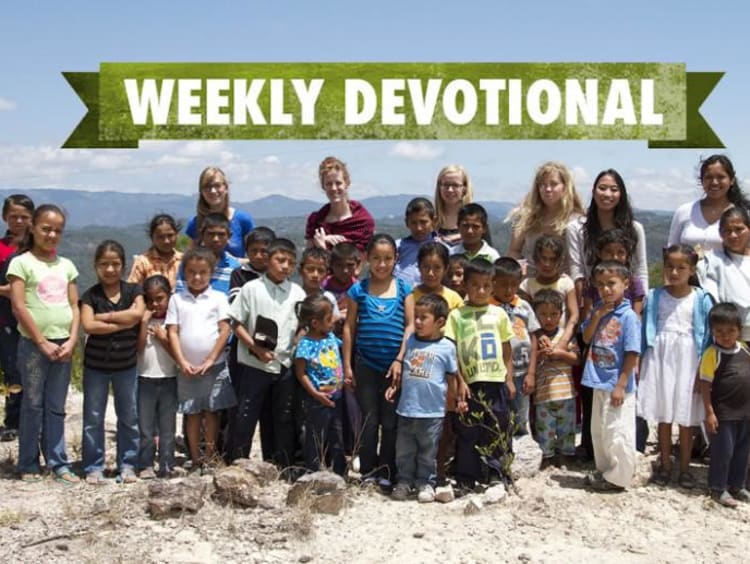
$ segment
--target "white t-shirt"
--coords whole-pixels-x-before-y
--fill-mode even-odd
[[[722,250],[723,245],[719,230],[719,221],[709,224],[704,217],[700,205],[701,199],[697,201],[681,205],[675,212],[671,222],[667,245],[680,244],[686,244],[695,247],[699,245],[704,252],[711,250],[718,251]]]
[[[138,355],[137,372],[139,376],[150,378],[163,378],[176,377],[178,372],[178,366],[168,352],[157,339],[149,333],[146,338],[146,345],[144,351]],[[165,319],[157,319],[151,318],[148,323],[149,328],[153,326],[165,325]]]
[[[186,361],[193,365],[200,365],[212,350],[219,336],[219,321],[229,319],[229,306],[226,295],[209,287],[196,297],[187,289],[173,295],[169,302],[165,325],[177,325],[179,329],[179,340],[182,352]],[[215,362],[219,364],[225,360],[225,354],[223,350]]]
[[[718,302],[732,302],[738,307],[742,320],[741,340],[746,341],[750,340],[750,283],[750,256],[739,255],[732,253],[726,253],[722,251],[708,252],[699,263],[697,271],[701,285]]]

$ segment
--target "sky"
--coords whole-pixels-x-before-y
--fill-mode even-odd
[[[733,160],[741,184],[750,185],[750,113],[746,102],[750,86],[750,39],[745,30],[750,8],[743,2],[648,1],[636,0],[624,3],[573,0],[566,2],[452,2],[385,0],[369,3],[320,0],[313,2],[256,1],[240,2],[183,0],[179,3],[132,0],[124,3],[70,1],[66,2],[15,2],[4,5],[0,28],[0,189],[60,188],[197,195],[199,171],[210,164],[224,168],[230,180],[232,200],[247,201],[274,194],[324,201],[317,178],[317,163],[332,154],[349,164],[352,198],[391,194],[433,194],[437,172],[447,164],[462,164],[471,174],[476,199],[518,202],[531,185],[535,169],[547,160],[560,160],[573,170],[579,192],[587,203],[594,177],[601,170],[614,167],[623,175],[635,208],[670,210],[701,195],[697,175],[700,159],[718,151],[709,149],[648,149],[646,141],[235,141],[181,141],[141,142],[140,149],[60,149],[85,112],[85,107],[61,75],[62,71],[97,71],[101,62],[654,62],[685,63],[689,72],[726,72],[700,111],[727,147],[723,151]]]

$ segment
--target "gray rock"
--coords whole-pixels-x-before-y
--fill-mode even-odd
[[[221,502],[246,507],[256,507],[258,503],[259,492],[258,478],[253,474],[238,466],[231,466],[216,470],[213,476],[213,482],[215,490],[213,498]]]
[[[279,476],[279,472],[276,466],[268,462],[253,460],[244,458],[234,460],[233,465],[241,468],[255,477],[260,486],[266,486],[271,482],[277,480]]]
[[[464,515],[474,515],[480,513],[483,509],[483,505],[482,501],[478,498],[470,498],[463,511]]]
[[[346,483],[342,477],[328,471],[319,471],[310,474],[306,474],[299,478],[289,491],[287,495],[287,505],[296,506],[305,503],[309,503],[312,512],[338,515],[347,504],[346,495]]]
[[[651,461],[640,452],[636,452],[636,459],[634,476],[630,487],[637,488],[647,486],[650,482],[653,470]]]
[[[513,445],[514,459],[510,469],[514,480],[521,478],[530,478],[536,476],[540,470],[542,459],[542,450],[530,434],[513,438]]]
[[[203,506],[207,488],[207,484],[198,479],[189,479],[179,482],[164,481],[158,480],[149,485],[148,510],[152,517],[159,518],[177,516],[185,511],[195,513]]]
[[[499,503],[505,499],[507,493],[503,484],[497,484],[487,489],[484,493],[482,497],[482,503],[486,505],[490,505]]]

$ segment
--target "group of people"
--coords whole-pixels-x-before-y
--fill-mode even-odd
[[[351,177],[344,162],[329,156],[319,166],[319,180],[329,202],[307,219],[304,251],[229,205],[229,183],[223,171],[211,166],[200,174],[198,211],[185,230],[192,243],[183,254],[175,248],[181,225],[166,213],[155,216],[149,225],[150,249],[135,258],[126,281],[126,251],[113,239],[101,242],[93,258],[98,282],[78,297],[76,266],[56,252],[66,224],[63,212],[51,203],[36,207],[26,195],[8,196],[2,210],[9,230],[1,245],[0,321],[3,333],[1,363],[7,385],[20,384],[23,392],[7,396],[4,440],[19,440],[18,472],[24,481],[41,480],[40,453],[58,481],[69,486],[80,481],[65,453],[64,417],[71,359],[81,328],[86,335],[84,349],[82,470],[88,484],[105,481],[104,415],[111,386],[117,415],[117,479],[128,481],[159,476],[175,473],[176,412],[183,414],[185,442],[194,471],[249,455],[258,425],[262,455],[293,476],[299,453],[308,471],[329,467],[342,475],[350,467],[400,500],[415,494],[420,502],[452,500],[456,492],[509,480],[513,436],[531,433],[542,449],[544,466],[593,457],[596,469],[586,479],[592,489],[617,491],[630,487],[638,449],[644,449],[648,422],[657,423],[660,460],[652,479],[663,486],[672,481],[672,425],[679,425],[679,486],[695,487],[690,465],[694,429],[703,425],[711,444],[709,487],[716,501],[729,507],[750,499],[745,483],[750,452],[750,326],[750,209],[727,156],[713,155],[700,164],[703,198],[676,210],[663,256],[663,286],[649,290],[645,230],[634,217],[623,177],[611,168],[596,176],[588,209],[584,208],[567,166],[552,161],[539,167],[527,197],[511,213],[512,237],[504,255],[492,246],[487,210],[474,201],[470,175],[461,166],[447,166],[438,175],[433,198],[415,197],[405,209],[406,238],[378,232],[366,207],[349,197]],[[578,424],[583,438],[576,448]]]

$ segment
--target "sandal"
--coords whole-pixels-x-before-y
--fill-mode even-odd
[[[670,482],[671,478],[671,468],[661,467],[652,475],[652,481],[659,486],[665,487]]]
[[[93,471],[87,475],[85,480],[87,484],[92,485],[103,485],[107,482],[102,472],[100,471]]]
[[[70,470],[66,469],[57,474],[56,481],[68,487],[75,485],[80,483],[80,478]]]
[[[740,503],[728,492],[727,490],[720,492],[714,490],[711,494],[712,499],[721,505],[725,507],[736,509]]]
[[[33,472],[30,472],[21,474],[21,480],[26,483],[34,483],[41,482],[42,478],[41,474]]]
[[[681,487],[687,489],[693,489],[696,485],[695,479],[690,472],[682,472],[679,476],[678,482]]]
[[[730,495],[736,500],[742,502],[746,502],[744,503],[750,502],[750,491],[744,488],[737,490],[729,490]]]
[[[17,429],[10,428],[6,428],[0,436],[0,441],[5,442],[10,442],[15,441],[18,437],[18,433]]]

